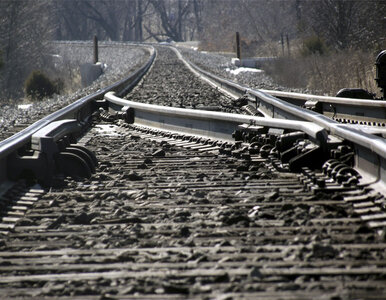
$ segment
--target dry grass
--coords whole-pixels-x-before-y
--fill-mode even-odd
[[[341,88],[362,88],[381,97],[381,93],[375,82],[375,60],[377,52],[372,51],[348,49],[344,51],[336,52],[332,50],[325,49],[326,54],[323,55],[315,54],[304,56],[304,41],[300,39],[290,40],[290,58],[289,55],[286,40],[284,47],[284,52],[280,41],[274,41],[257,44],[242,38],[242,42],[241,57],[264,57],[262,56],[279,57],[276,61],[265,68],[265,70],[274,80],[278,84],[288,88],[307,89],[313,93],[334,96]],[[223,51],[235,53],[235,36],[231,34],[227,36],[213,34],[211,39],[203,39],[200,44],[200,50],[213,51]]]
[[[267,73],[279,84],[291,88],[304,88],[319,93],[334,96],[341,88],[362,88],[381,96],[380,92],[375,81],[375,62],[376,54],[369,51],[361,51],[347,50],[347,51],[320,56],[315,54],[307,57],[289,58],[280,58],[267,69]]]

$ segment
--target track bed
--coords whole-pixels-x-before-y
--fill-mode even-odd
[[[207,151],[209,147],[148,133],[140,127],[99,124],[80,141],[96,153],[100,163],[98,170],[89,181],[81,182],[66,179],[62,187],[57,186],[40,195],[17,225],[3,240],[0,249],[0,285],[2,298],[11,298],[110,299],[216,298],[275,299],[378,299],[386,293],[386,273],[385,244],[374,231],[367,230],[352,211],[351,204],[342,201],[342,195],[314,194],[305,190],[297,175],[277,172],[266,159],[256,156],[247,161],[219,154],[217,150]]]

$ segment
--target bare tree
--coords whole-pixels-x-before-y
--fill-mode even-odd
[[[62,39],[75,40],[73,39],[87,40],[91,39],[93,35],[97,34],[101,39],[116,40],[128,40],[143,41],[143,18],[149,5],[149,1],[143,0],[55,0],[58,18],[58,22],[57,26],[59,29],[56,35],[58,39]]]
[[[29,1],[25,0],[14,1],[8,0],[2,0],[0,3],[0,50],[4,53],[3,58],[4,65],[0,73],[0,92],[2,97],[17,97],[22,95],[23,91],[23,84],[25,79],[34,68],[38,68],[42,66],[44,61],[44,55],[47,51],[48,46],[47,43],[51,38],[51,34],[50,1],[46,0]]]
[[[202,16],[205,4],[205,0],[150,0],[153,10],[153,22],[148,21],[145,27],[146,30],[149,35],[158,41],[161,41],[167,38],[176,41],[192,40],[198,37],[201,33],[203,29]]]
[[[143,28],[143,20],[150,4],[150,1],[136,0],[126,1],[126,9],[125,7],[127,13],[124,19],[124,23],[122,40],[140,41],[138,42],[144,41]]]
[[[98,34],[100,39],[119,40],[127,40],[142,41],[151,38],[160,41],[169,38],[173,40],[179,41],[196,38],[202,32],[203,28],[202,23],[205,0],[51,0],[55,2],[55,13],[57,17],[56,34],[56,39],[81,40],[89,40],[94,34]]]
[[[144,39],[143,34],[143,17],[145,12],[146,12],[149,5],[149,1],[145,2],[141,0],[136,0],[136,1],[133,5],[133,9],[132,11],[126,19],[126,20],[130,20],[129,24],[126,26],[125,24],[125,28],[129,27],[129,30],[133,32],[133,38],[132,38],[128,40],[133,40],[141,42]]]
[[[276,48],[282,34],[288,35],[290,37],[295,37],[296,33],[296,0],[268,0],[264,1],[248,0],[229,1],[213,0],[205,4],[203,21],[204,29],[202,34],[204,45],[208,45],[210,50],[213,47],[218,47],[222,50],[227,51],[231,51],[234,44],[234,35],[236,31],[240,32],[244,46],[244,54],[247,47],[250,56],[256,53],[263,55],[276,55]]]
[[[3,64],[3,58],[2,55],[3,57],[3,53],[0,49],[0,70],[2,68]]]
[[[86,1],[76,0],[58,1],[56,3],[58,9],[58,13],[62,19],[60,25],[62,31],[60,34],[67,39],[90,39],[93,35],[98,33],[101,37],[104,36],[112,40],[118,40],[119,35],[118,30],[118,19],[116,14],[116,10],[112,2],[110,2],[103,0],[99,1],[87,0]]]
[[[205,3],[202,15],[202,31],[200,35],[201,46],[207,50],[224,51],[230,51],[232,48],[234,37],[234,31],[240,31],[238,26],[236,26],[236,19],[238,12],[238,5],[233,5],[231,1],[212,0]]]
[[[360,5],[360,2],[356,1],[338,0],[321,0],[304,6],[306,6],[309,12],[306,14],[307,22],[315,33],[319,36],[323,37],[329,44],[335,46],[340,49],[343,49],[347,47],[349,42],[349,37],[352,27],[353,21]]]
[[[204,0],[193,0],[193,7],[194,17],[196,24],[196,25],[197,30],[199,37],[203,30],[202,18],[204,6]]]
[[[384,41],[385,23],[383,20],[386,9],[386,2],[381,0],[368,1],[352,0],[333,0],[307,1],[303,0],[301,4],[303,10],[302,17],[306,22],[312,34],[314,33],[325,40],[331,48],[339,50],[345,49],[350,47],[369,48],[370,45],[377,44],[383,39]]]

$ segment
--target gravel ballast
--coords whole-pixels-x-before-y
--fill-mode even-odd
[[[157,57],[150,72],[134,90],[125,97],[128,99],[134,101],[160,105],[187,108],[197,108],[237,112],[233,108],[231,99],[212,87],[202,81],[195,75],[187,69],[183,63],[171,49],[164,47],[156,47],[157,53]]]

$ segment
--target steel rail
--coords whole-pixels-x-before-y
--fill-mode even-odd
[[[346,98],[322,96],[310,95],[305,94],[266,90],[255,90],[220,77],[204,70],[193,63],[185,59],[177,49],[173,47],[173,49],[188,68],[193,70],[206,80],[210,80],[216,82],[221,88],[227,90],[233,97],[240,97],[244,95],[249,95],[255,97],[254,100],[260,111],[267,117],[276,117],[302,120],[306,119],[311,120],[306,116],[312,115],[312,111],[299,107],[309,100],[315,100],[323,104],[323,111],[326,115],[341,116],[344,118],[349,118],[361,121],[378,122],[383,122],[386,118],[386,101],[374,100],[376,101],[350,98]],[[295,100],[296,104],[286,101],[287,100]]]
[[[119,93],[123,90],[126,92],[135,85],[151,66],[155,58],[156,53],[154,47],[150,46],[145,47],[149,52],[149,59],[138,69],[119,81],[107,87],[103,88],[92,94],[84,97],[57,111],[45,117],[10,137],[0,142],[0,179],[6,177],[6,164],[4,161],[9,154],[16,151],[27,144],[30,143],[32,135],[36,132],[52,122],[68,118],[74,118],[81,122],[91,116],[92,105],[94,105],[94,100],[98,99],[102,99],[105,93],[112,91]]]
[[[327,118],[314,113],[312,118],[310,118],[310,122],[304,121],[267,118],[219,112],[170,107],[141,103],[127,100],[117,97],[114,93],[110,92],[105,94],[105,99],[112,103],[122,107],[129,107],[142,112],[153,113],[148,117],[154,119],[160,115],[181,117],[186,121],[187,118],[193,118],[197,120],[211,121],[212,120],[237,124],[247,124],[278,128],[284,128],[294,130],[300,130],[306,133],[311,137],[321,142],[325,142],[327,132],[367,148],[386,159],[386,142],[383,138],[368,134],[354,128],[334,122],[333,123]],[[184,127],[183,122],[179,126]]]
[[[344,125],[318,113],[305,109],[284,101],[266,93],[261,90],[255,90],[241,85],[212,74],[204,70],[192,63],[185,60],[177,49],[173,48],[183,62],[200,73],[201,76],[205,76],[207,80],[212,80],[227,89],[241,96],[246,94],[256,97],[258,100],[270,105],[276,109],[281,111],[280,114],[293,117],[298,120],[307,121],[317,124],[326,130],[330,133],[349,140],[362,146],[367,147],[384,158],[386,158],[386,143],[384,139],[373,135],[367,134],[355,128],[351,129],[346,125]],[[358,103],[366,102],[366,100],[360,100],[356,99]],[[386,101],[381,101],[380,105],[386,105]],[[346,99],[341,101],[347,103]]]
[[[241,85],[212,74],[202,69],[193,63],[186,60],[176,48],[172,48],[188,68],[194,70],[199,76],[213,85],[217,85],[226,90],[235,97],[240,97],[246,95],[250,97],[254,97],[257,106],[265,106],[267,110],[273,111],[271,117],[277,117],[295,120],[309,121],[325,129],[330,134],[335,135],[345,140],[352,142],[356,149],[356,167],[364,173],[367,173],[373,182],[380,181],[382,185],[386,185],[386,142],[384,138],[364,132],[358,128],[351,128],[347,125],[342,124],[325,116],[310,110],[305,109],[275,97],[260,90],[255,90]],[[349,105],[351,99],[340,98],[334,97],[336,101],[345,105]],[[384,100],[374,104],[373,100],[368,102],[373,104],[376,109],[382,108],[384,104]],[[356,99],[355,103],[359,107],[366,105],[368,100],[360,100]],[[386,187],[382,186],[385,191]],[[265,115],[268,115],[266,110]]]
[[[334,104],[340,104],[353,106],[385,108],[386,110],[386,101],[382,100],[361,99],[353,98],[344,98],[340,97],[324,96],[308,94],[289,92],[269,90],[261,89],[260,91],[276,97],[302,100],[305,102],[309,100],[316,100],[322,102]]]
[[[29,142],[33,133],[47,125],[51,122],[65,118],[74,117],[80,121],[79,116],[84,108],[88,109],[87,118],[91,115],[91,106],[96,99],[100,99],[103,95],[110,105],[111,109],[117,110],[130,108],[134,110],[136,120],[146,120],[161,128],[168,125],[183,128],[188,131],[197,130],[204,134],[230,139],[233,130],[242,124],[298,130],[305,132],[320,145],[327,142],[329,133],[347,140],[369,151],[371,157],[365,157],[365,161],[372,161],[377,165],[376,178],[386,178],[385,170],[386,162],[386,144],[384,139],[376,136],[364,133],[357,129],[350,128],[315,112],[309,111],[274,97],[258,90],[254,90],[224,79],[205,71],[194,65],[187,62],[175,48],[175,50],[179,57],[186,65],[203,79],[216,86],[220,86],[229,91],[234,97],[246,95],[253,97],[259,105],[271,106],[273,118],[264,118],[251,116],[190,109],[184,109],[137,103],[117,97],[124,91],[125,93],[135,85],[150,67],[156,54],[152,47],[152,53],[148,61],[137,71],[131,74],[126,78],[115,84],[83,98],[64,108],[46,117],[10,138],[0,143],[0,165],[4,165],[4,159],[9,153],[13,152]],[[127,89],[122,86],[129,84]]]
[[[310,101],[317,104],[321,113],[328,116],[336,119],[340,119],[345,122],[370,123],[378,123],[376,127],[385,126],[386,114],[386,101],[380,100],[359,99],[311,95],[278,91],[264,90],[260,90],[266,93],[279,98],[285,101],[299,105],[306,105],[307,101]]]
[[[127,100],[117,97],[113,92],[105,93],[105,99],[110,102],[121,107],[129,107],[135,109],[135,118],[147,118],[151,121],[158,122],[161,116],[180,118],[180,120],[174,120],[173,126],[181,128],[185,127],[191,130],[196,128],[192,128],[193,124],[187,120],[189,119],[205,122],[212,124],[211,122],[220,122],[222,126],[213,126],[208,125],[205,130],[209,135],[213,135],[219,128],[223,128],[227,124],[233,124],[234,129],[241,124],[257,125],[276,128],[285,128],[293,130],[299,130],[304,132],[314,139],[320,142],[324,142],[327,136],[326,132],[321,126],[303,121],[276,119],[236,114],[220,112],[180,108],[141,103]],[[204,128],[204,124],[200,123],[196,124],[197,128]],[[228,131],[229,140],[233,131]],[[139,112],[147,113],[147,115],[139,115]],[[162,126],[162,123],[157,126]]]

